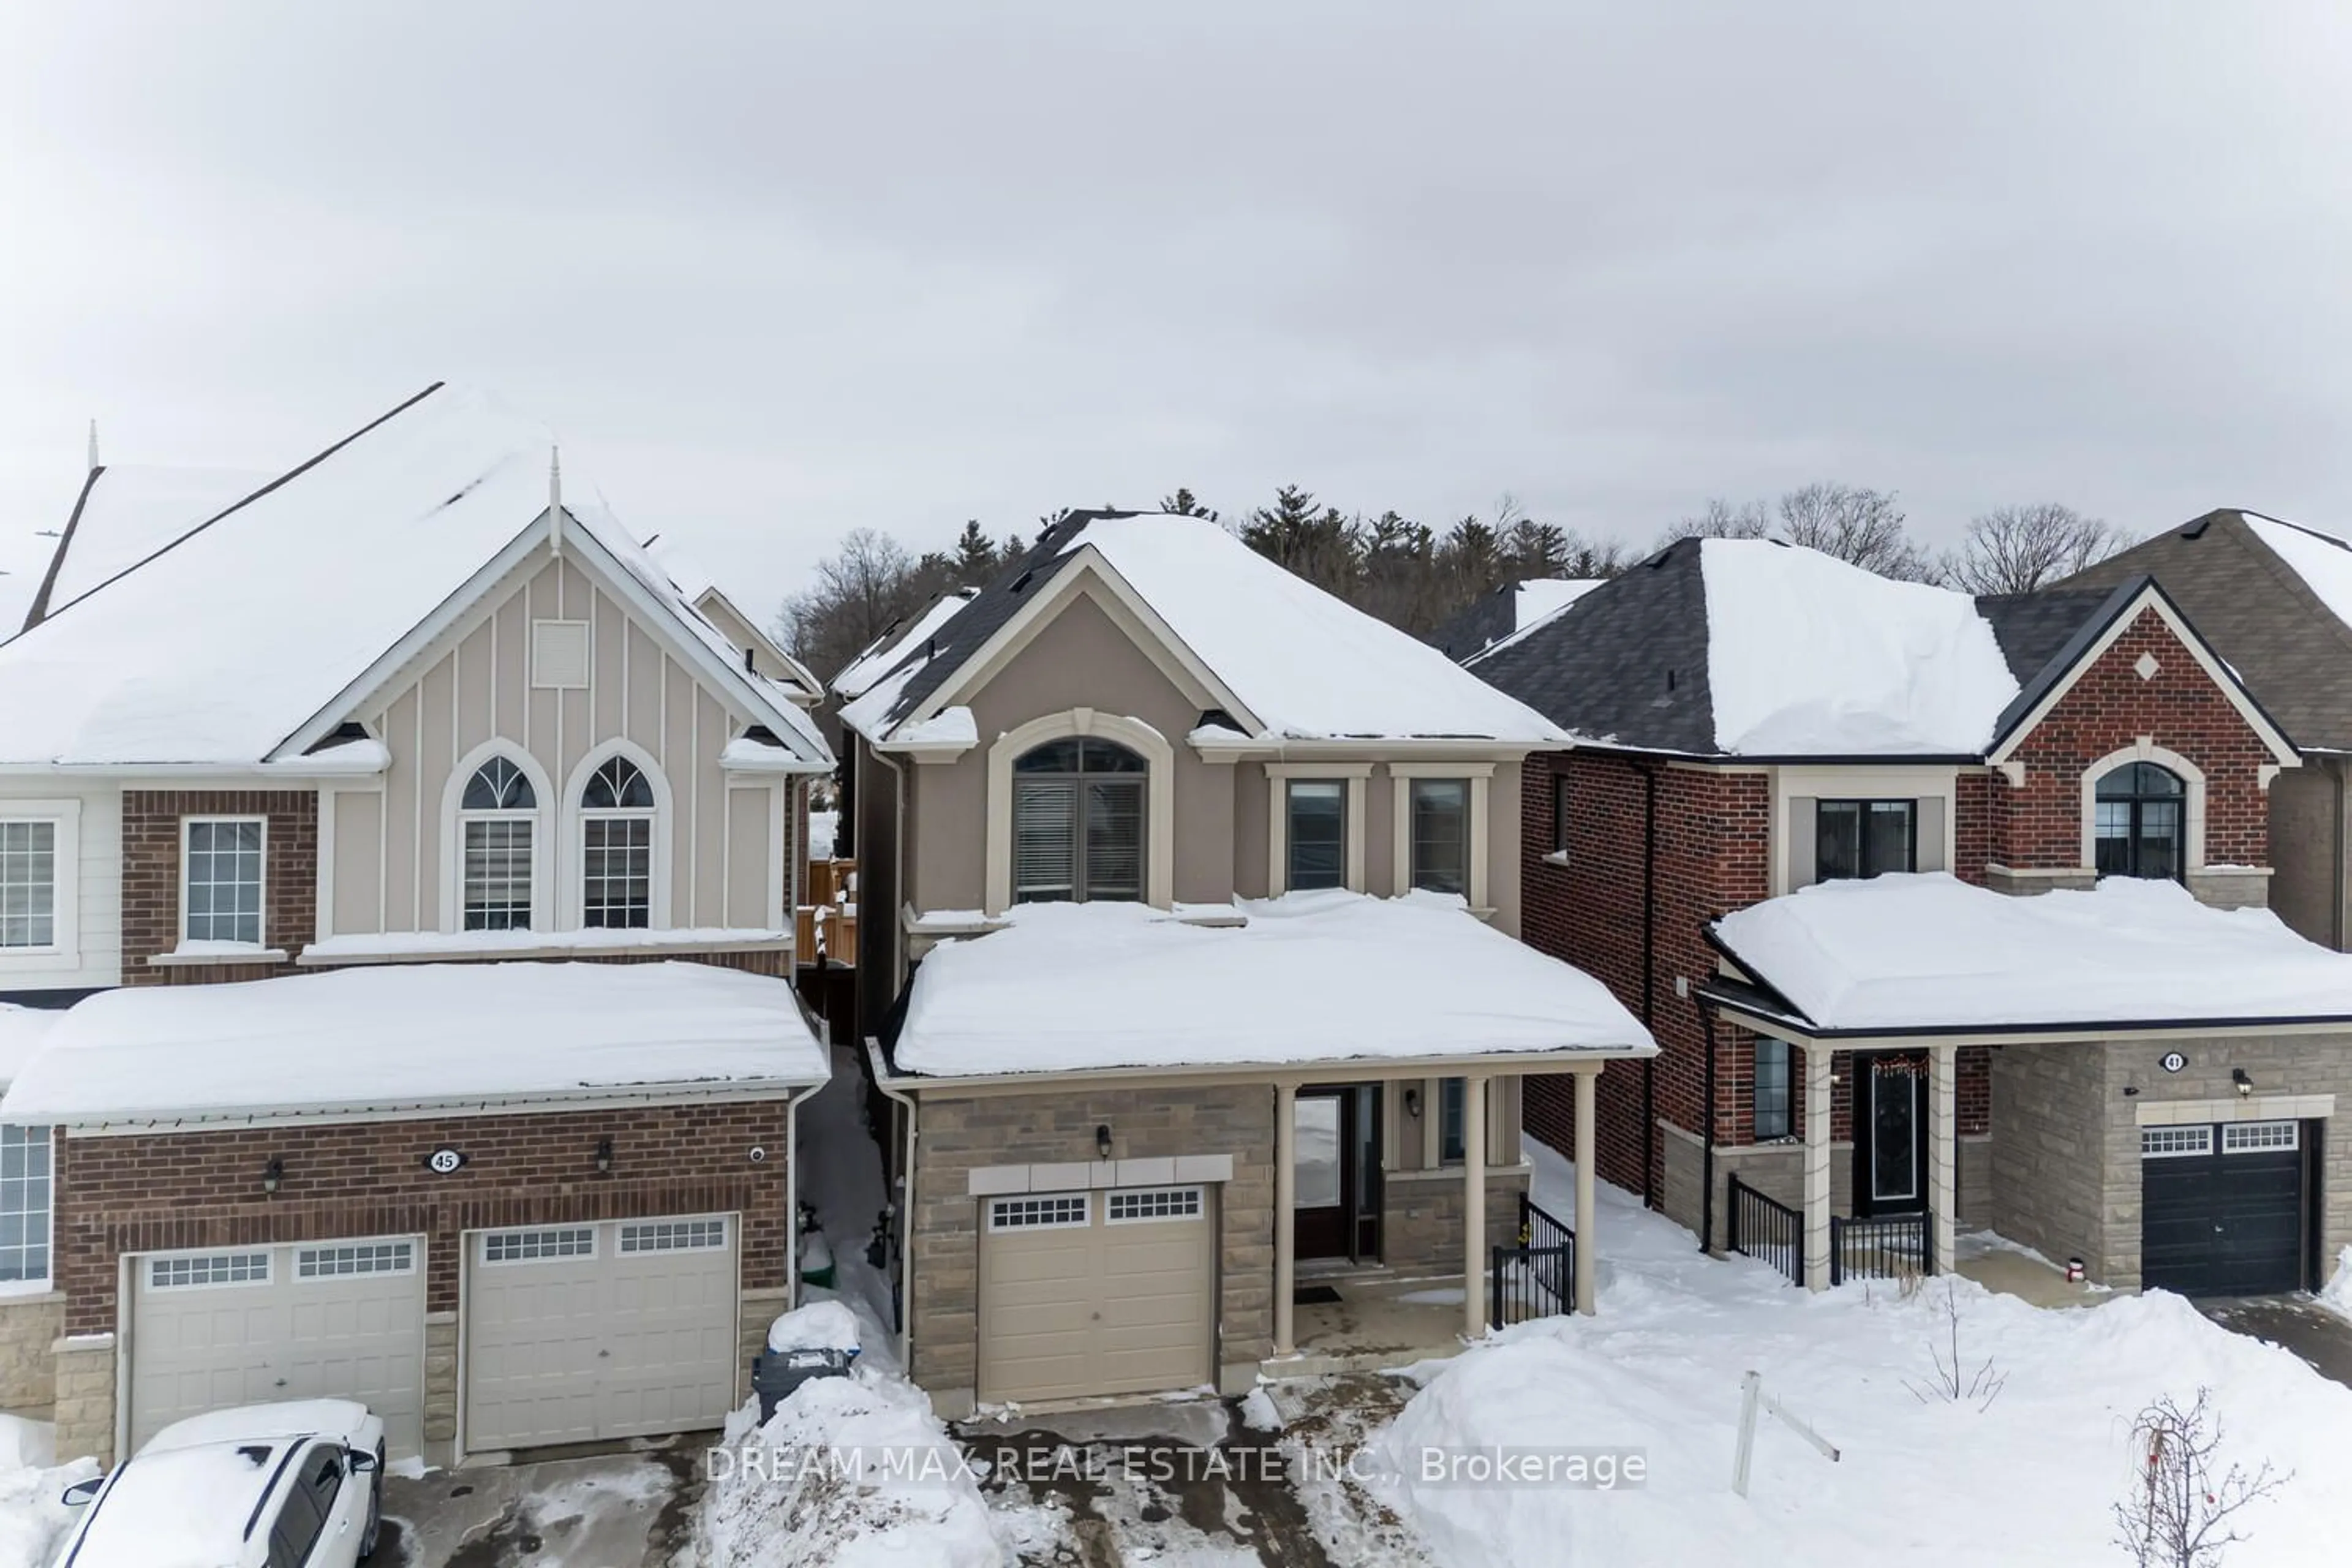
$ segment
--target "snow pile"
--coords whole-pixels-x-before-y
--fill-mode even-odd
[[[100,1473],[95,1459],[84,1458],[58,1466],[53,1458],[53,1426],[0,1413],[0,1568],[46,1568],[58,1543],[81,1513],[58,1500],[67,1488]]]
[[[0,1103],[11,1121],[81,1123],[190,1120],[268,1110],[359,1110],[685,1086],[803,1085],[824,1081],[828,1064],[787,981],[688,963],[616,964],[517,963],[394,966],[205,986],[125,988],[97,994],[65,1012]]]
[[[1511,1052],[1652,1054],[1649,1034],[1598,980],[1485,926],[1454,900],[1421,893],[1388,900],[1335,889],[1236,904],[1247,923],[1207,928],[1137,903],[1024,904],[1006,912],[1007,929],[937,946],[919,967],[893,1059],[908,1072],[949,1076],[1129,1066],[1231,1065],[1374,1058],[1415,1058]]]
[[[2074,1568],[2116,1559],[2109,1510],[2132,1479],[2127,1435],[2132,1416],[2155,1396],[2213,1389],[2230,1458],[2297,1472],[2277,1497],[2237,1520],[2252,1539],[2230,1551],[2231,1568],[2341,1562],[2352,1477],[2340,1456],[2352,1423],[2352,1391],[2322,1378],[2292,1354],[2222,1330],[2170,1294],[2116,1298],[2092,1309],[2042,1310],[1961,1281],[1933,1280],[1908,1301],[1885,1283],[1817,1295],[1793,1289],[1762,1265],[1701,1258],[1688,1233],[1604,1186],[1601,1232],[1606,1281],[1596,1318],[1539,1320],[1444,1363],[1374,1447],[1391,1478],[1375,1482],[1450,1568],[1580,1567],[1638,1563],[1912,1563],[1970,1568]],[[1422,1456],[1498,1446],[1513,1449],[1643,1449],[1646,1486],[1606,1490],[1538,1485],[1491,1488],[1433,1483]],[[1932,1381],[1930,1343],[1948,1341],[1946,1290],[1956,1292],[1963,1358],[1992,1357],[2008,1384],[1988,1409],[1917,1398],[1905,1387]],[[1768,1416],[1758,1429],[1749,1499],[1729,1490],[1742,1375],[1748,1370],[1843,1454],[1834,1465]],[[1534,1146],[1540,1203],[1565,1204],[1563,1162]]]
[[[866,1124],[866,1079],[859,1051],[850,1047],[835,1047],[832,1078],[800,1108],[796,1143],[800,1164],[799,1188],[817,1211],[817,1228],[808,1238],[825,1245],[835,1271],[833,1289],[803,1286],[802,1300],[836,1300],[853,1310],[860,1325],[861,1363],[897,1370],[893,1298],[896,1259],[878,1268],[868,1260],[867,1247],[889,1195],[880,1144]]]
[[[765,1426],[753,1430],[757,1405],[748,1405],[730,1418],[722,1450],[712,1456],[698,1529],[700,1568],[997,1568],[1003,1560],[976,1482],[922,1391],[897,1376],[862,1368],[850,1376],[811,1379],[791,1394]]]
[[[0,1004],[0,1088],[13,1081],[46,1039],[54,1025],[66,1015],[62,1010],[26,1007],[12,1004]]]
[[[1725,916],[1715,928],[1740,967],[1789,999],[1817,1026],[1843,1029],[1969,1024],[1989,1027],[2078,1023],[2352,1017],[2352,957],[2311,944],[2266,910],[2217,910],[2173,882],[2111,877],[2091,891],[2059,890],[2020,899],[1964,884],[1945,873],[1922,873],[1820,883]]]
[[[2318,1298],[2320,1304],[2348,1319],[2352,1319],[2352,1246],[2346,1246],[2339,1255],[2332,1278]]]
[[[828,859],[834,858],[840,815],[838,811],[812,811],[808,816],[809,857],[814,859]]]
[[[2244,511],[2242,516],[2250,530],[2288,565],[2338,619],[2352,626],[2352,543],[2298,525]]]
[[[767,1339],[768,1349],[774,1352],[817,1349],[857,1351],[860,1347],[861,1331],[857,1318],[849,1307],[838,1300],[814,1301],[775,1319]],[[810,1240],[822,1239],[813,1234]]]
[[[1996,721],[2020,691],[1992,630],[1969,595],[1927,584],[1894,582],[1821,552],[1759,541],[1706,540],[1701,560],[1708,628],[1708,672],[1717,746],[1726,753],[1755,755],[1979,754],[1992,738]]]

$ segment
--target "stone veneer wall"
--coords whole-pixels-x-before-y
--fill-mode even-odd
[[[46,1410],[55,1400],[54,1347],[63,1331],[65,1297],[55,1291],[0,1300],[0,1410],[20,1413]]]
[[[1451,1166],[1433,1171],[1385,1173],[1382,1186],[1381,1263],[1400,1272],[1459,1275],[1464,1268],[1463,1230],[1465,1184],[1462,1167]],[[1529,1173],[1524,1168],[1489,1169],[1486,1179],[1486,1241],[1482,1261],[1494,1247],[1517,1245],[1518,1196],[1528,1189]],[[1555,1216],[1572,1226],[1572,1215],[1563,1214]]]
[[[1720,1251],[1727,1243],[1728,1181],[1735,1173],[1747,1184],[1780,1203],[1802,1210],[1802,1143],[1778,1142],[1717,1148],[1716,1164],[1717,1187],[1710,1247]],[[1661,1128],[1666,1153],[1662,1211],[1696,1233],[1699,1226],[1703,1159],[1697,1138],[1674,1127]],[[1958,1225],[1962,1231],[1985,1228],[1993,1223],[1993,1135],[1963,1132],[1957,1144]],[[1843,1217],[1853,1214],[1853,1145],[1848,1140],[1832,1142],[1832,1213]]]

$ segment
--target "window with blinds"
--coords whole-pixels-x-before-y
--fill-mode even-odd
[[[1107,900],[1139,900],[1143,898],[1146,763],[1133,751],[1106,741],[1071,736],[1035,747],[1014,763],[1013,807],[1013,890],[1015,902]]]

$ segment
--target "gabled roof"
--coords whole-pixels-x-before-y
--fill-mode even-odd
[[[181,536],[0,647],[0,766],[236,766],[263,763],[300,738],[299,752],[350,714],[335,708],[476,603],[526,552],[558,531],[603,564],[605,575],[748,713],[813,765],[830,762],[821,737],[779,686],[743,669],[741,652],[684,600],[676,585],[601,506],[566,502],[559,515],[549,509],[551,435],[486,395],[434,385],[223,513]]]
[[[1477,661],[1478,674],[1596,742],[1674,754],[1781,760],[1973,760],[1990,755],[2095,656],[2145,603],[2155,605],[2277,751],[2275,728],[2158,586],[2139,577],[2108,589],[1979,598],[1929,584],[1890,581],[1817,552],[1764,541],[1683,540]]]
[[[2313,751],[2352,752],[2352,545],[2333,534],[2242,509],[2220,509],[2158,534],[2070,578],[2060,587],[2093,590],[2142,575],[2154,576],[2298,745]]]
[[[667,538],[659,536],[645,542],[646,552],[669,578],[679,597],[714,625],[739,647],[748,647],[782,673],[782,679],[810,703],[823,700],[824,689],[806,665],[791,654],[727,595],[694,556]]]
[[[1432,647],[1353,608],[1259,554],[1212,520],[1169,514],[1087,510],[1067,514],[1047,529],[1032,549],[917,647],[911,646],[843,715],[845,723],[880,744],[933,720],[956,693],[955,682],[990,649],[1044,614],[1081,573],[1103,582],[1135,612],[1174,659],[1195,675],[1222,714],[1213,721],[1243,739],[1276,744],[1295,741],[1416,740],[1535,745],[1561,743],[1569,738],[1529,709],[1486,686]]]
[[[99,587],[268,485],[273,475],[241,470],[109,464],[91,469],[59,539],[23,624],[31,624]]]
[[[894,621],[832,679],[831,690],[838,699],[854,701],[936,634],[981,593],[977,588],[959,588],[940,595],[920,612]]]
[[[1517,579],[1481,595],[1426,638],[1450,658],[1466,663],[1528,630],[1577,600],[1606,579]]]

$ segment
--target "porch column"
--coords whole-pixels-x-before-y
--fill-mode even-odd
[[[1464,1097],[1465,1247],[1465,1334],[1475,1339],[1487,1331],[1486,1214],[1487,1151],[1486,1093],[1488,1079],[1481,1075],[1465,1078]]]
[[[1957,1223],[1957,1126],[1956,1063],[1958,1046],[1932,1044],[1929,1048],[1929,1089],[1930,1202],[1934,1232],[1930,1241],[1936,1272],[1948,1275],[1955,1267]]]
[[[1594,1221],[1597,1154],[1596,1141],[1596,1111],[1598,1067],[1574,1073],[1574,1128],[1575,1150],[1573,1211],[1574,1248],[1573,1310],[1588,1316],[1595,1312],[1597,1247]]]
[[[1274,1354],[1278,1357],[1294,1354],[1295,1194],[1296,1173],[1295,1124],[1296,1084],[1283,1082],[1276,1084],[1275,1203]]]
[[[1833,1050],[1825,1046],[1805,1045],[1803,1048],[1805,1081],[1804,1234],[1803,1246],[1804,1284],[1811,1290],[1825,1290],[1830,1286],[1831,1262],[1832,1077]]]

